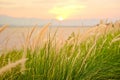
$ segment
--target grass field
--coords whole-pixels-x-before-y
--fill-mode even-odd
[[[120,80],[120,22],[114,22],[116,23],[104,24],[100,24],[96,27],[92,27],[82,34],[78,33],[78,34],[73,32],[64,43],[58,45],[59,41],[59,40],[56,39],[56,36],[57,30],[52,37],[49,32],[47,39],[46,41],[43,41],[44,34],[45,34],[47,29],[49,28],[50,24],[45,25],[39,32],[37,36],[33,38],[32,35],[36,27],[33,27],[29,32],[25,38],[25,42],[22,48],[18,50],[19,49],[14,49],[7,51],[1,51],[0,54],[0,80]],[[6,26],[4,26],[0,28],[0,33],[5,30]]]

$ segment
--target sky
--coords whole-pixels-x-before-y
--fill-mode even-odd
[[[111,18],[120,18],[120,0],[0,0],[0,15],[5,15],[13,17],[24,18],[32,18],[47,19],[51,19],[66,20],[83,19],[92,19]]]

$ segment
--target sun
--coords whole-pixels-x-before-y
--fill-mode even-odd
[[[57,16],[57,20],[62,21],[65,19],[61,16],[59,16],[58,18]]]

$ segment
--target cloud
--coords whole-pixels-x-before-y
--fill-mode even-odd
[[[15,3],[11,2],[0,1],[0,5],[13,5]]]

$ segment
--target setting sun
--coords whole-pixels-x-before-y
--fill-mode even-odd
[[[55,19],[62,21],[63,19],[68,18],[77,13],[78,11],[77,12],[78,9],[81,10],[87,7],[84,5],[65,5],[63,6],[56,6],[50,9],[49,13],[55,17],[57,18]]]
[[[57,20],[62,21],[65,19],[61,16],[59,16],[58,18],[57,16]]]

